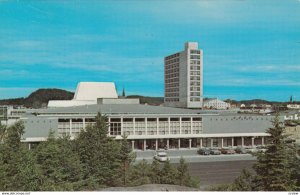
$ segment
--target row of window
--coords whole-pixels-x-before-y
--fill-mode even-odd
[[[194,76],[195,75],[199,75],[200,77],[201,73],[200,71],[192,71],[191,70],[190,75]]]
[[[165,61],[165,66],[175,64],[179,64],[179,58],[177,58],[167,61]]]
[[[165,91],[166,93],[171,92],[179,92],[179,88],[171,88],[169,89],[165,89]]]
[[[200,91],[200,87],[190,87],[190,91]]]
[[[165,97],[179,97],[179,93],[174,92],[172,93],[167,93],[166,92]]]
[[[175,64],[165,65],[165,70],[176,69],[180,68],[179,67],[179,63],[173,63]]]
[[[190,53],[193,54],[201,54],[201,51],[199,50],[190,50]]]
[[[200,100],[200,98],[198,97],[191,97],[190,100],[192,102],[199,102]]]
[[[178,53],[165,57],[165,60],[167,60],[171,59],[175,57],[179,57],[179,54],[181,53]]]
[[[190,63],[190,65],[200,65],[201,63],[201,61],[197,60],[191,60]]]
[[[201,83],[199,82],[192,81],[194,82],[190,82],[190,86],[200,86]]]
[[[192,65],[191,67],[190,65],[190,70],[201,70],[201,67],[199,66]]]
[[[193,96],[200,96],[200,92],[191,92],[190,95]]]
[[[166,98],[165,101],[168,102],[179,102],[179,98]]]
[[[179,87],[179,83],[173,83],[169,84],[165,83],[165,88],[170,88]]]
[[[177,77],[179,77],[179,74],[178,73],[174,73],[174,74],[165,75],[166,80],[167,79]]]
[[[190,81],[196,80],[194,81],[200,81],[201,80],[200,76],[190,76]]]
[[[190,55],[190,59],[200,59],[200,55]]]

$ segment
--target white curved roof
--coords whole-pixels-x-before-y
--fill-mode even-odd
[[[115,84],[112,82],[80,82],[77,86],[77,87],[73,100],[89,100],[97,101],[97,98],[118,98],[118,96],[116,91]]]

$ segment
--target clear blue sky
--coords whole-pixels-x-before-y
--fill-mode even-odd
[[[270,100],[287,101],[292,94],[300,101],[300,0],[204,0],[182,1],[178,0],[130,1],[125,0],[99,1],[12,1],[0,0],[0,99],[26,96],[31,92],[39,88],[59,88],[74,91],[78,82],[83,81],[114,81],[120,94],[124,86],[127,94],[136,94],[152,96],[163,96],[163,57],[172,53],[183,50],[183,46],[186,41],[197,41],[204,52],[204,97],[210,97],[229,98],[237,100],[259,98]]]

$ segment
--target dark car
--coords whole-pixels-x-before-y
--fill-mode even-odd
[[[199,153],[197,154],[204,155],[209,155],[210,154],[210,150],[206,148],[200,148],[197,152]]]

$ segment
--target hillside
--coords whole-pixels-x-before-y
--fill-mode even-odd
[[[143,104],[155,105],[159,105],[163,103],[164,102],[164,98],[162,97],[152,97],[144,96],[134,95],[130,95],[126,97],[129,98],[138,98],[140,99],[140,103]]]
[[[47,106],[49,100],[70,100],[74,97],[74,93],[64,90],[58,89],[38,89],[27,97],[25,98],[20,98],[8,99],[0,100],[0,105],[21,105],[30,108],[39,108]]]

